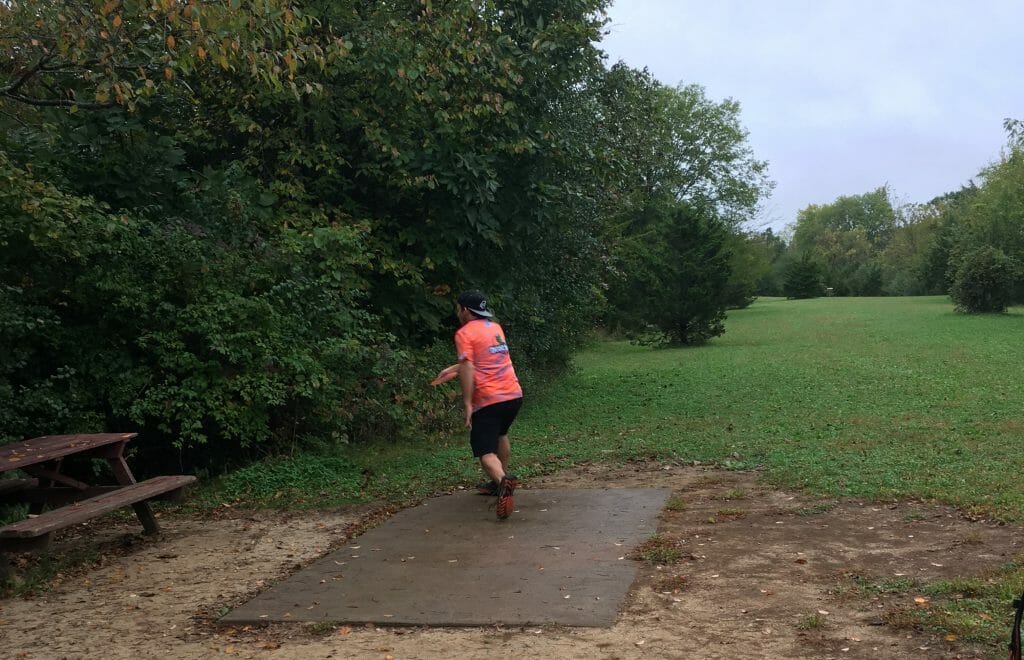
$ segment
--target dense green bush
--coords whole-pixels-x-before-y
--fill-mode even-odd
[[[984,246],[967,254],[957,268],[950,295],[958,311],[974,313],[1004,312],[1011,301],[1015,282],[1020,272],[1019,265],[997,248],[990,246]]]
[[[138,447],[144,463],[169,459],[192,465],[218,465],[295,442],[299,438],[400,437],[411,430],[436,428],[446,399],[424,384],[439,357],[439,350],[415,351],[400,347],[375,318],[360,308],[363,284],[358,275],[367,262],[359,233],[347,227],[326,227],[307,232],[285,229],[258,238],[228,234],[215,241],[200,224],[154,223],[126,215],[115,215],[91,200],[64,194],[10,164],[0,153],[0,283],[0,334],[6,348],[0,360],[0,420],[5,441],[56,432],[95,431],[112,428],[146,431]]]

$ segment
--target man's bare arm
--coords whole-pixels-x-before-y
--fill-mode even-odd
[[[473,362],[467,359],[460,362],[458,366],[458,375],[460,382],[460,386],[462,393],[465,412],[465,427],[471,427],[472,407],[472,401],[474,390],[474,378],[475,368]]]

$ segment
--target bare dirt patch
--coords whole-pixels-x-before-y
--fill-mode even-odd
[[[165,519],[162,537],[138,542],[134,523],[109,523],[65,536],[55,549],[88,543],[104,553],[98,561],[62,575],[44,596],[0,601],[0,648],[8,658],[204,658],[222,654],[244,658],[476,658],[494,655],[571,658],[999,658],[1003,651],[945,641],[941,636],[887,626],[891,610],[915,606],[913,581],[987,575],[1024,550],[1021,528],[966,519],[947,507],[911,502],[888,503],[822,500],[766,488],[753,473],[654,463],[611,467],[593,465],[533,480],[525,488],[669,487],[675,492],[662,516],[654,561],[641,561],[641,571],[613,628],[400,628],[373,626],[283,626],[231,628],[216,625],[217,615],[343,543],[354,533],[382,516],[380,508],[294,514],[229,512],[201,519]],[[856,591],[853,584],[886,581],[908,585],[904,590]]]

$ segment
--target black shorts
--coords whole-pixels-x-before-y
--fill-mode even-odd
[[[499,438],[507,434],[521,407],[523,399],[519,398],[482,407],[473,414],[471,420],[470,442],[474,457],[478,458],[487,454],[497,452]]]

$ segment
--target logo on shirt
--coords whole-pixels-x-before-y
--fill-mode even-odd
[[[488,349],[491,354],[503,353],[507,353],[509,349],[505,341],[502,336],[498,334],[494,335],[495,344]]]

